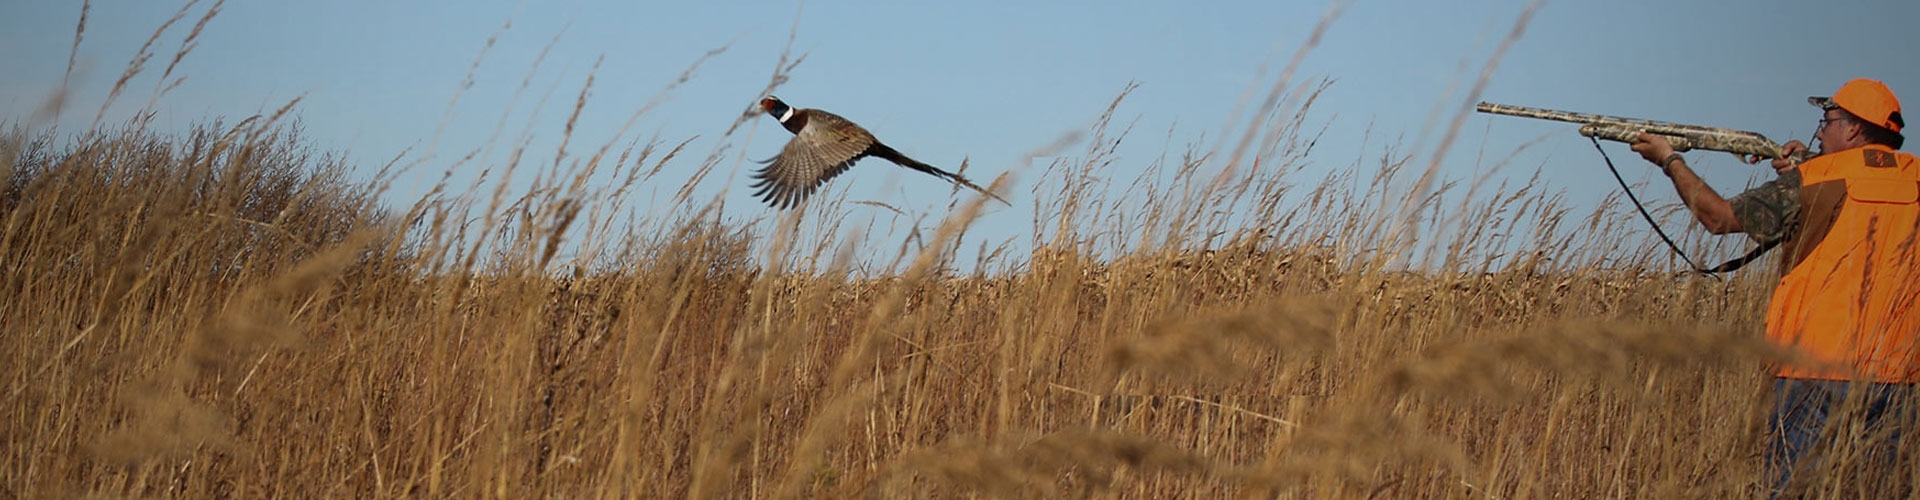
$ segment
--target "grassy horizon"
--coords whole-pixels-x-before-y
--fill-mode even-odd
[[[1031,251],[989,247],[967,273],[953,261],[984,200],[968,194],[911,245],[874,249],[835,239],[850,201],[820,198],[770,224],[735,223],[683,188],[668,209],[627,217],[633,191],[670,165],[703,180],[730,161],[722,146],[702,157],[676,141],[578,146],[575,163],[511,162],[484,168],[541,172],[526,189],[443,182],[419,200],[386,200],[399,160],[366,179],[301,136],[295,101],[271,114],[165,136],[138,120],[68,136],[19,126],[0,139],[0,347],[6,404],[0,498],[472,498],[1552,498],[1565,497],[1742,498],[1755,496],[1770,349],[1757,332],[1772,281],[1767,264],[1719,280],[1679,273],[1614,198],[1596,207],[1570,207],[1535,177],[1522,186],[1438,178],[1438,151],[1389,152],[1322,179],[1298,179],[1318,132],[1303,120],[1325,82],[1296,82],[1287,68],[1236,141],[1170,153],[1119,196],[1085,188],[1128,134],[1110,123],[1126,91],[1074,142],[1037,148],[1035,158],[1082,146],[1084,153],[1037,168]],[[1863,494],[1843,456],[1812,476],[1822,498]],[[767,88],[777,87],[797,62],[782,54]],[[147,49],[116,88],[143,70]]]

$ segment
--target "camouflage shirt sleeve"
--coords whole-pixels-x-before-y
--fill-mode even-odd
[[[1763,244],[1779,241],[1791,236],[1797,227],[1801,202],[1799,194],[1801,182],[1800,172],[1794,170],[1754,188],[1741,193],[1729,200],[1733,213],[1743,230],[1754,242]]]

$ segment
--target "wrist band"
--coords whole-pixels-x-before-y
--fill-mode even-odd
[[[1670,172],[1671,164],[1676,161],[1684,161],[1683,156],[1679,153],[1676,152],[1671,154],[1660,162],[1660,166],[1663,172]]]

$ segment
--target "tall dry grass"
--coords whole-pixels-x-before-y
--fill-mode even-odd
[[[1038,172],[1032,253],[991,252],[979,272],[959,272],[951,259],[981,205],[970,197],[875,277],[851,275],[848,246],[829,240],[848,205],[825,199],[768,227],[727,225],[715,203],[680,198],[672,215],[619,221],[628,193],[670,162],[708,173],[727,162],[724,148],[690,160],[683,143],[646,143],[545,164],[516,153],[503,169],[545,169],[524,193],[443,185],[403,211],[381,208],[388,175],[356,183],[341,160],[310,150],[285,111],[175,137],[153,134],[139,121],[71,139],[18,127],[0,146],[0,326],[5,405],[0,495],[9,498],[852,498],[1743,498],[1757,494],[1767,362],[1777,355],[1756,337],[1769,282],[1764,268],[1723,281],[1673,273],[1660,249],[1622,242],[1646,240],[1616,199],[1597,207],[1568,207],[1538,176],[1523,185],[1446,184],[1412,154],[1391,151],[1315,183],[1297,184],[1318,133],[1304,119],[1323,83],[1296,84],[1284,75],[1253,115],[1241,146],[1193,149],[1151,169],[1120,196],[1081,188],[1104,171],[1127,132],[1110,127],[1124,91],[1074,148]],[[1816,470],[1812,486],[1826,498],[1860,494],[1845,455]],[[584,182],[599,168],[623,171],[612,186]],[[797,62],[781,58],[769,88]]]

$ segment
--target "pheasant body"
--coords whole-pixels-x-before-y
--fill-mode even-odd
[[[760,107],[776,119],[794,136],[777,156],[763,162],[767,164],[753,173],[754,196],[776,208],[787,209],[797,205],[818,190],[821,185],[846,172],[859,160],[869,157],[876,157],[974,189],[1002,201],[1006,201],[961,176],[910,158],[880,141],[866,129],[841,116],[821,110],[794,108],[770,95],[760,102]]]

